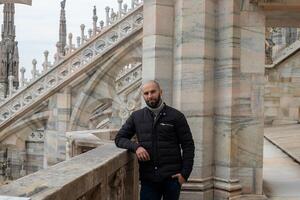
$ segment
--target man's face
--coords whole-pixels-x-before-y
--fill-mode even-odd
[[[160,101],[162,92],[155,83],[150,82],[145,84],[142,89],[143,97],[145,101],[145,102],[148,106],[152,108],[156,108],[158,105]]]

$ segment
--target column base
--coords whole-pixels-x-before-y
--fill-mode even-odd
[[[241,195],[241,192],[239,191],[230,191],[232,192],[226,191],[215,189],[214,192],[214,198],[212,199],[217,200],[228,200]]]
[[[213,197],[213,189],[208,190],[203,192],[199,191],[182,191],[180,195],[180,200],[211,200],[215,199]]]
[[[231,200],[267,200],[268,198],[264,195],[253,195],[255,194],[251,195],[251,194],[249,195],[242,195],[230,198],[228,199]]]
[[[180,196],[180,200],[195,200],[193,199],[202,200],[212,200],[213,198],[213,177],[207,177],[209,178],[201,179],[189,179],[189,181],[187,183],[183,184],[182,189]]]
[[[238,196],[240,196],[242,192],[242,187],[240,184],[239,180],[235,179],[228,179],[216,178],[215,176],[214,181],[214,200],[228,200],[231,198]]]
[[[187,183],[183,184],[181,193],[180,200],[267,200],[267,197],[263,195],[250,194],[242,195],[242,187],[238,180],[226,180],[214,177],[215,178],[209,177],[205,179],[190,179]]]

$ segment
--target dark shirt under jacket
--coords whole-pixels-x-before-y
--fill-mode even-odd
[[[150,156],[150,161],[139,161],[140,179],[150,181],[161,181],[175,174],[180,173],[187,180],[192,170],[195,148],[191,132],[185,116],[179,111],[169,106],[165,105],[156,118],[154,118],[154,114],[146,107],[137,111],[133,112],[119,131],[115,139],[115,142],[118,147],[127,149],[134,153],[139,146],[144,147],[148,152]],[[135,133],[137,135],[138,143],[131,141],[131,140]]]

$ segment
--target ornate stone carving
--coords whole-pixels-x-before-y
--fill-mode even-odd
[[[89,128],[92,129],[106,129],[110,128],[110,119],[112,115],[112,99],[103,99],[100,104],[96,106],[94,110],[92,112],[89,119],[90,123]]]
[[[139,86],[141,85],[142,75],[142,63],[138,62],[134,63],[131,63],[124,66],[119,72],[116,77],[115,83],[115,87],[118,94],[118,95],[123,97],[120,108],[119,109],[119,116],[122,120],[123,122],[128,118],[131,113],[139,107],[140,103],[140,93]]]
[[[83,68],[101,54],[105,53],[109,49],[116,45],[125,38],[131,35],[136,30],[142,28],[142,21],[143,15],[142,6],[136,8],[136,10],[129,13],[129,14],[118,20],[105,31],[98,35],[98,38],[88,41],[89,44],[76,51],[72,52],[73,54],[68,56],[63,62],[58,63],[49,70],[35,79],[35,80],[26,86],[23,87],[10,97],[5,99],[5,101],[0,103],[0,126],[4,124],[7,119],[15,117],[13,116],[31,104],[35,102],[35,100],[44,95],[45,95],[61,84],[72,76],[74,76],[78,70]],[[13,109],[13,102],[20,102],[19,106]],[[122,28],[127,27],[130,25],[127,32],[122,31]]]
[[[33,132],[28,136],[28,141],[42,141],[43,143],[44,139],[44,130],[37,130]]]
[[[119,94],[134,83],[142,79],[142,65],[139,61],[138,63],[130,64],[127,65],[123,67],[118,74],[116,80],[115,79],[116,85],[116,89],[118,94]]]
[[[121,167],[115,174],[115,175],[110,184],[111,191],[110,192],[110,199],[115,200],[125,200],[125,183],[126,171],[124,167]]]
[[[129,117],[132,112],[139,108],[140,108],[141,103],[140,100],[140,90],[138,89],[136,89],[127,100],[127,97],[123,102],[120,109],[119,110],[119,116],[122,120],[122,122],[123,124],[128,117]],[[138,85],[139,86],[141,85],[141,81]]]
[[[266,35],[265,48],[266,64],[272,64],[273,60],[272,59],[272,50],[274,45],[275,45],[272,39],[272,35],[273,29],[271,28],[266,28]]]

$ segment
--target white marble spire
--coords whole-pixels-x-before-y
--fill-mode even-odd
[[[61,1],[61,6],[60,19],[59,36],[59,44],[60,42],[59,54],[63,56],[66,54],[65,50],[67,39],[67,32],[66,23],[65,8],[66,0],[62,0],[64,1]]]

